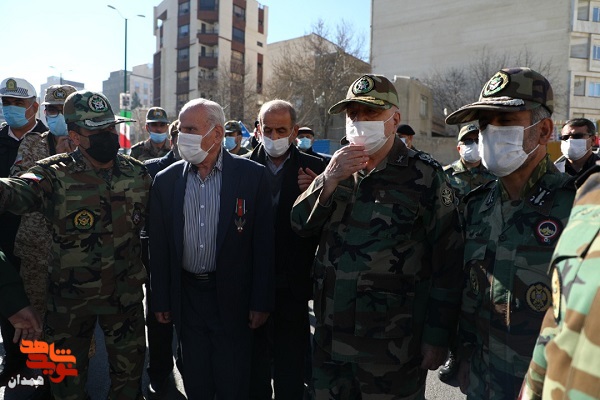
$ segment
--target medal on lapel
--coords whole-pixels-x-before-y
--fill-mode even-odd
[[[245,204],[245,200],[240,198],[236,198],[236,208],[235,212],[238,218],[234,220],[236,225],[238,233],[242,234],[246,220],[243,218],[246,212]]]

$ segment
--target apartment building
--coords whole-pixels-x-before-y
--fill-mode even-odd
[[[251,122],[258,109],[258,100],[262,94],[264,57],[266,50],[268,7],[263,6],[255,0],[163,0],[154,10],[156,49],[154,56],[154,105],[163,107],[169,115],[175,115],[188,100],[199,97],[213,99],[224,107],[227,118]]]
[[[552,0],[538,1],[506,0],[502,2],[461,0],[405,0],[400,3],[394,0],[372,0],[372,27],[371,62],[374,71],[388,76],[403,75],[424,79],[435,71],[453,68],[460,68],[484,54],[497,59],[530,59],[536,65],[545,65],[552,77],[551,82],[555,90],[555,120],[559,123],[569,118],[584,117],[596,121],[600,119],[600,1],[572,0]]]

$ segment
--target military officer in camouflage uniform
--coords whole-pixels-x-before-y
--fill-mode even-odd
[[[509,68],[498,71],[484,86],[477,102],[462,107],[447,117],[447,124],[458,124],[478,119],[480,129],[479,148],[484,166],[499,179],[479,187],[467,195],[465,209],[466,232],[464,267],[467,283],[463,294],[459,333],[459,358],[461,362],[458,375],[462,391],[466,393],[468,399],[516,399],[527,369],[543,317],[550,304],[551,292],[547,266],[557,241],[567,222],[575,193],[570,178],[557,171],[547,154],[546,145],[552,136],[553,126],[551,116],[554,106],[551,84],[541,74],[528,68]]]
[[[132,146],[130,155],[140,161],[163,157],[170,151],[171,147],[168,134],[169,121],[165,110],[159,107],[153,107],[148,110],[146,117],[146,123],[145,128],[149,135],[149,138]]]
[[[400,120],[398,96],[393,84],[382,75],[363,75],[350,86],[346,98],[330,108],[329,113],[346,112],[346,139],[351,144],[336,151],[326,169],[297,200],[292,211],[292,227],[302,236],[321,234],[321,239],[313,267],[316,326],[313,359],[313,381],[317,399],[355,399],[359,398],[398,399],[424,399],[426,369],[437,369],[446,358],[449,333],[455,331],[460,304],[462,237],[452,191],[440,165],[428,155],[407,148],[395,133]]]
[[[458,204],[459,211],[462,213],[464,206],[463,198],[473,189],[492,180],[497,179],[481,164],[481,157],[478,150],[479,138],[479,127],[475,124],[467,124],[461,128],[458,137],[458,142],[457,149],[461,158],[443,168],[449,179],[451,185],[454,189]]]
[[[86,399],[85,387],[88,365],[88,352],[92,335],[97,321],[103,330],[108,354],[111,384],[109,398],[130,399],[141,398],[141,379],[145,349],[142,285],[147,277],[140,260],[140,247],[139,230],[143,226],[150,179],[142,163],[130,157],[118,154],[119,144],[115,124],[127,121],[116,119],[107,98],[99,93],[80,91],[71,94],[65,101],[64,113],[70,136],[77,148],[73,153],[56,155],[40,161],[19,178],[0,178],[0,210],[20,214],[36,211],[41,212],[52,228],[52,258],[49,268],[49,285],[45,331],[45,338],[58,349],[69,350],[76,358],[77,376],[67,376],[59,383],[52,383],[52,394],[58,399]]]
[[[47,276],[48,266],[52,236],[41,213],[35,212],[23,216],[16,235],[14,251],[17,256],[21,258],[21,266],[20,273],[23,280],[25,289],[33,307],[42,315],[42,320],[45,314],[46,306]],[[31,132],[24,137],[19,147],[15,163],[11,169],[11,176],[17,176],[34,166],[36,162],[55,154],[73,151],[72,142],[68,136],[67,128],[63,112],[63,105],[68,95],[76,91],[76,88],[70,85],[52,85],[47,88],[42,106],[49,126],[49,131],[43,133]]]
[[[594,400],[600,399],[600,343],[597,336],[600,331],[600,275],[597,270],[600,263],[600,174],[594,172],[578,191],[568,224],[557,245],[550,264],[550,272],[552,276],[552,303],[545,316],[536,345],[520,398],[524,400],[534,399],[563,400],[571,399]],[[594,167],[596,172],[600,171],[600,167]]]

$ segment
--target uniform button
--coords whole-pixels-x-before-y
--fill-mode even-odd
[[[506,236],[503,234],[502,233],[499,237],[499,241],[502,242],[506,240]]]
[[[203,227],[204,225],[204,223],[201,223],[200,226]]]
[[[200,206],[202,210],[203,209],[206,207],[203,205]]]
[[[201,243],[200,248],[204,248],[204,245],[202,244]]]

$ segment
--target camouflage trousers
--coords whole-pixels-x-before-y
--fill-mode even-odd
[[[327,400],[331,399],[340,400],[424,400],[427,371],[422,369],[418,365],[410,367],[401,367],[397,365],[351,363],[347,362],[332,361],[330,355],[316,344],[313,353],[313,382],[316,400]]]
[[[528,364],[527,359],[523,360],[518,360],[514,356],[510,361],[501,358],[494,354],[486,354],[477,358],[478,353],[476,352],[471,359],[469,379],[469,386],[467,392],[467,400],[498,400],[515,399],[518,395],[527,371]]]
[[[46,299],[48,287],[48,269],[52,236],[41,213],[36,212],[22,216],[15,240],[14,254],[21,259],[20,273],[23,280],[25,290],[31,304],[40,314],[43,318],[46,311]]]
[[[49,343],[54,343],[57,349],[69,349],[77,360],[76,365],[78,376],[68,376],[60,383],[51,385],[52,395],[58,400],[76,400],[88,398],[85,388],[88,376],[90,342],[97,322],[98,322],[104,334],[108,359],[111,384],[108,399],[116,400],[135,399],[142,399],[141,388],[141,379],[143,371],[145,352],[145,338],[143,305],[139,303],[131,306],[119,313],[109,314],[101,313],[105,308],[87,305],[79,308],[71,308],[69,312],[64,313],[47,310],[45,327],[46,339]]]

